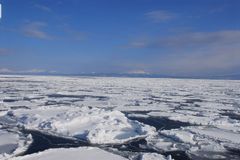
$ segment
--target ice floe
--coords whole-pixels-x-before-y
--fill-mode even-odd
[[[41,152],[29,155],[23,156],[21,158],[21,156],[9,159],[10,160],[80,160],[78,159],[87,160],[127,160],[126,158],[107,152],[98,148],[88,147],[82,147],[78,148],[67,148],[51,149]]]
[[[16,125],[21,126],[27,129],[38,130],[55,134],[62,136],[73,137],[75,138],[86,139],[92,143],[102,144],[113,143],[123,143],[128,141],[134,139],[147,136],[155,133],[154,127],[142,124],[136,121],[129,120],[124,114],[119,111],[114,111],[102,109],[87,107],[63,107],[46,106],[44,107],[39,107],[31,110],[27,109],[20,109],[8,112],[2,119],[11,119],[16,122]]]
[[[161,153],[166,156],[171,154],[174,159],[218,159],[239,159],[240,147],[239,137],[240,133],[240,81],[222,80],[207,80],[173,79],[137,78],[84,77],[32,76],[0,76],[0,126],[5,133],[14,128],[17,133],[24,128],[68,138],[74,138],[88,140],[91,144],[102,145],[106,145],[109,149],[115,144],[121,145],[125,149],[114,148],[120,152],[135,150],[139,150],[138,156],[145,158],[161,157]],[[142,139],[144,142],[141,147],[134,143],[136,139]],[[144,149],[146,153],[142,153]]]

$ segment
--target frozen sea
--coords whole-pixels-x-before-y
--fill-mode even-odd
[[[76,160],[80,159],[89,160],[95,159],[112,160],[204,160],[240,160],[240,80],[205,80],[183,79],[145,78],[121,78],[99,77],[31,76],[14,76],[0,75],[0,159],[21,160],[50,160],[67,159]]]

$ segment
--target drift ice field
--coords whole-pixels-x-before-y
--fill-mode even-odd
[[[114,160],[198,160],[240,160],[240,81],[226,80],[202,80],[180,79],[133,78],[87,77],[29,76],[10,76],[0,75],[0,159],[21,160],[77,159],[91,160],[95,159]]]

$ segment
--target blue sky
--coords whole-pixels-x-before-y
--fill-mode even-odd
[[[154,73],[168,75],[188,75],[193,76],[230,74],[239,73],[240,67],[240,12],[239,8],[240,4],[240,0],[203,0],[199,1],[193,0],[122,0],[23,0],[0,0],[3,10],[3,15],[0,21],[0,72],[36,73],[40,72],[77,74],[94,72],[99,73]]]

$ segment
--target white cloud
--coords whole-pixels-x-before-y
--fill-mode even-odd
[[[142,39],[133,41],[128,44],[129,49],[130,48],[168,48],[177,49],[181,48],[185,49],[189,47],[195,47],[219,45],[238,44],[240,43],[240,30],[225,30],[227,31],[209,32],[198,32],[186,33],[178,35],[166,37],[158,38],[150,38],[142,40]]]
[[[48,12],[52,12],[52,9],[44,5],[38,4],[36,4],[35,7],[43,11]]]
[[[157,63],[155,60],[155,64],[159,64],[153,67],[159,66],[158,67],[158,69],[161,70],[169,71],[173,73],[180,74],[193,74],[197,75],[202,74],[219,74],[227,72],[230,72],[231,70],[235,70],[240,67],[239,58],[240,60],[240,52],[239,54],[240,47],[236,46],[220,46],[216,47],[208,47],[204,49],[198,49],[190,51],[185,51],[185,53],[184,54],[182,50],[180,53],[176,53],[167,57],[162,58],[161,56],[160,59]]]
[[[153,11],[145,13],[145,16],[155,23],[159,23],[162,22],[175,18],[175,14],[172,13],[164,10],[156,10],[154,11]]]
[[[144,45],[131,45],[135,43],[130,43],[129,45],[134,48],[155,48],[155,53],[148,54],[148,58],[150,61],[146,62],[146,60],[139,62],[141,63],[145,63],[146,65],[145,69],[155,72],[160,73],[167,74],[171,73],[176,75],[177,74],[196,74],[194,75],[205,74],[230,73],[231,71],[235,71],[240,68],[240,30],[224,30],[226,31],[210,32],[200,32],[188,33],[162,38],[155,38],[145,41]]]
[[[46,23],[42,22],[31,22],[27,23],[27,24],[23,26],[22,31],[25,36],[41,39],[50,39],[52,38],[45,30],[44,32],[44,28],[48,25]]]

